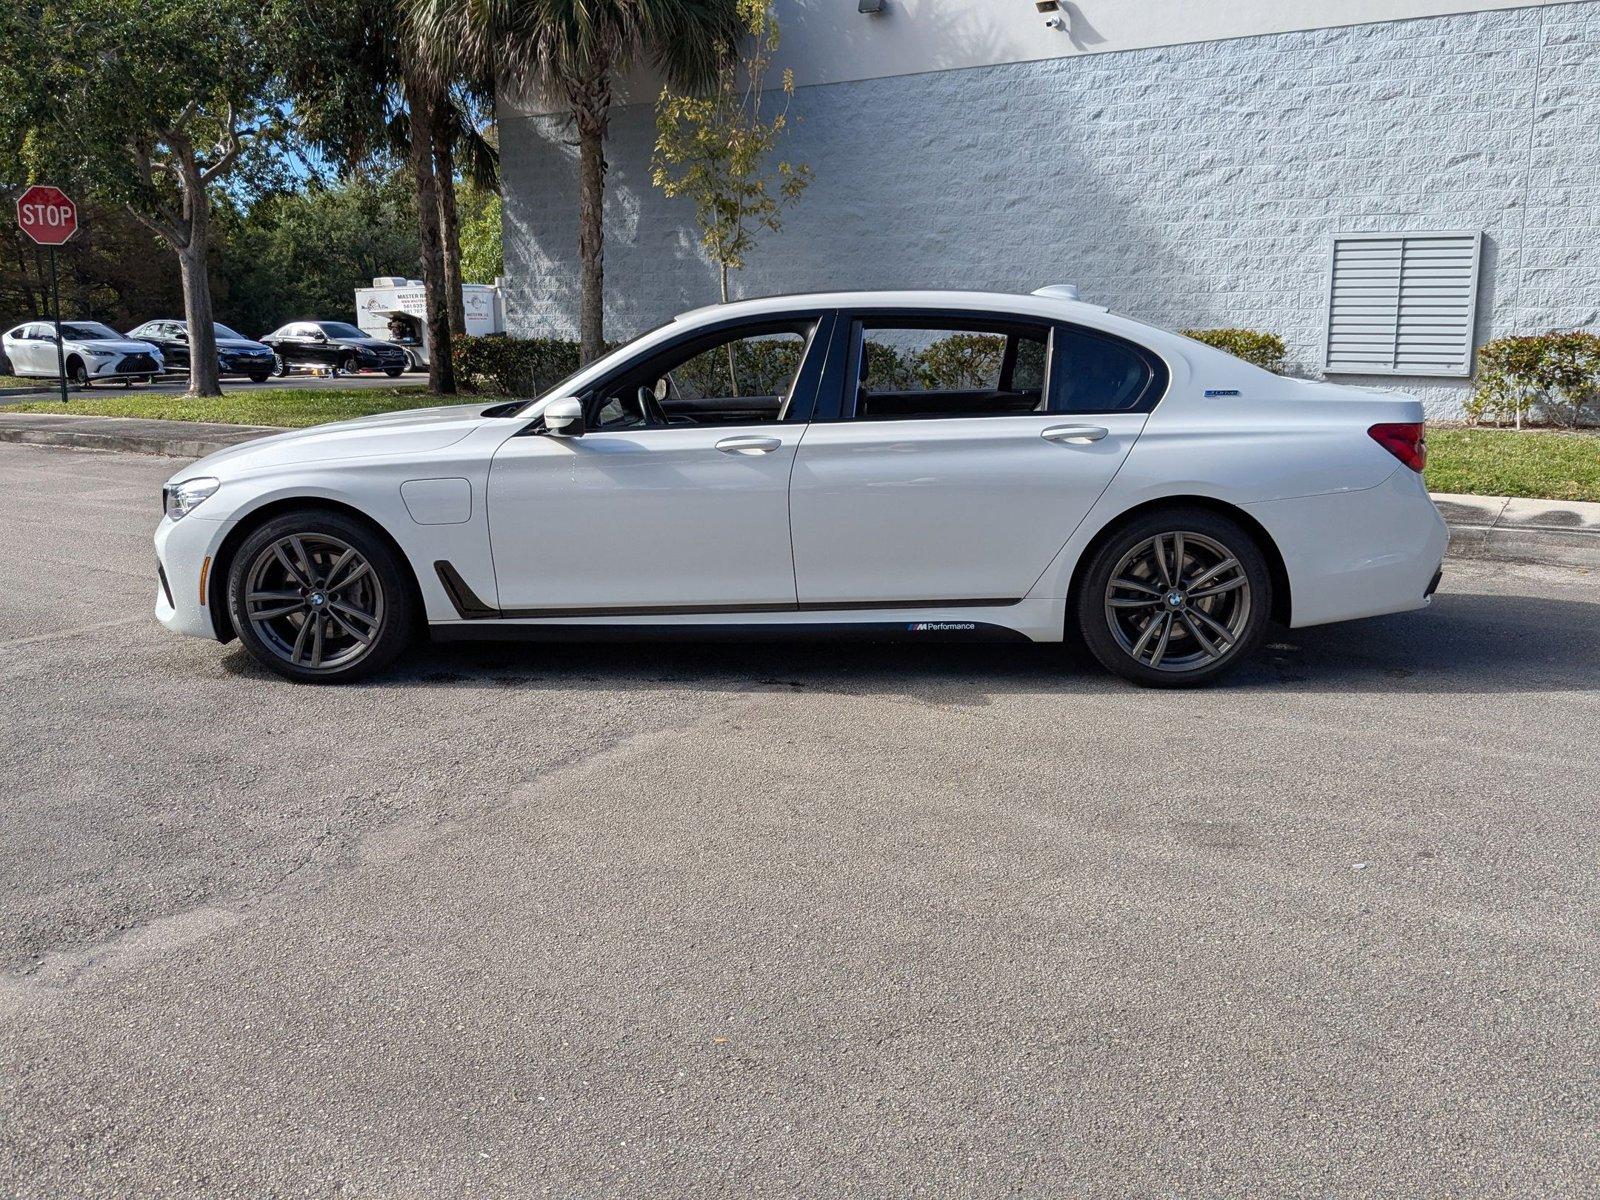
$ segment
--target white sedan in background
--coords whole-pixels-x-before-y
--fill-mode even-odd
[[[32,378],[58,378],[63,362],[68,380],[81,388],[100,381],[145,382],[160,374],[165,365],[160,351],[151,343],[126,337],[100,322],[86,321],[62,321],[61,353],[58,357],[54,323],[49,321],[27,322],[6,332],[0,339],[14,375]]]
[[[1106,668],[1141,685],[1182,686],[1211,681],[1253,652],[1271,620],[1298,627],[1421,608],[1437,586],[1448,534],[1423,485],[1423,414],[1415,399],[1278,377],[1211,348],[1046,290],[1030,296],[951,292],[845,293],[759,299],[695,310],[595,361],[536,400],[427,409],[328,425],[231,447],[176,474],[165,487],[156,616],[171,630],[243,644],[272,671],[307,683],[355,679],[389,665],[412,637],[561,639],[728,634],[1083,641]]]

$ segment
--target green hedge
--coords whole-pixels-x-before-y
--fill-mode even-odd
[[[1240,328],[1223,328],[1219,329],[1188,329],[1181,331],[1183,335],[1231,354],[1252,364],[1277,374],[1284,372],[1287,349],[1283,339],[1276,334]]]
[[[1465,406],[1469,422],[1476,425],[1488,419],[1497,425],[1509,422],[1519,427],[1535,413],[1576,427],[1600,393],[1600,335],[1574,329],[1527,336],[1502,337],[1483,344],[1477,354],[1477,387]]]
[[[485,390],[513,396],[537,396],[577,370],[580,358],[578,342],[572,340],[545,338],[518,338],[503,334],[484,336],[459,336],[452,340],[453,358],[458,386],[468,390]]]

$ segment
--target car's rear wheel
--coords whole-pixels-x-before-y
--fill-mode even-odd
[[[1175,509],[1153,512],[1118,531],[1098,549],[1078,589],[1077,618],[1083,640],[1096,659],[1111,672],[1141,685],[1159,687],[1197,686],[1214,680],[1248,657],[1260,644],[1272,611],[1272,578],[1264,554],[1252,535],[1236,522],[1205,509]]]
[[[235,631],[251,654],[267,668],[296,681],[320,683],[346,682],[367,676],[387,666],[405,647],[412,628],[415,606],[400,564],[385,541],[360,522],[336,513],[309,510],[276,517],[249,536],[233,559],[228,578],[228,605]]]

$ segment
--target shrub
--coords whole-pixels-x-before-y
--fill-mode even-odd
[[[1182,335],[1231,354],[1247,362],[1277,374],[1283,374],[1287,349],[1283,339],[1275,334],[1246,329],[1225,328],[1208,330],[1194,329],[1183,330]]]
[[[458,384],[469,390],[490,390],[514,396],[536,396],[576,371],[579,365],[579,347],[577,341],[545,338],[517,338],[502,333],[483,336],[459,336],[453,340],[453,358]]]
[[[1600,391],[1600,335],[1578,330],[1497,338],[1480,347],[1477,357],[1477,386],[1465,406],[1469,423],[1478,424],[1487,419],[1498,425],[1509,421],[1520,428],[1537,406],[1575,428]]]

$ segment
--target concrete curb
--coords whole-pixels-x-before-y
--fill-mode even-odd
[[[286,431],[278,428],[45,413],[0,413],[0,441],[73,448],[129,452],[193,459],[254,439]]]
[[[1451,528],[1450,554],[1457,557],[1600,570],[1600,504],[1593,503],[1452,494],[1433,494],[1434,501]]]
[[[1450,553],[1452,557],[1600,570],[1600,504],[1436,493],[1434,499],[1451,530]],[[86,449],[132,452],[195,459],[237,444],[284,431],[276,428],[39,413],[17,414],[0,412],[0,441]]]

